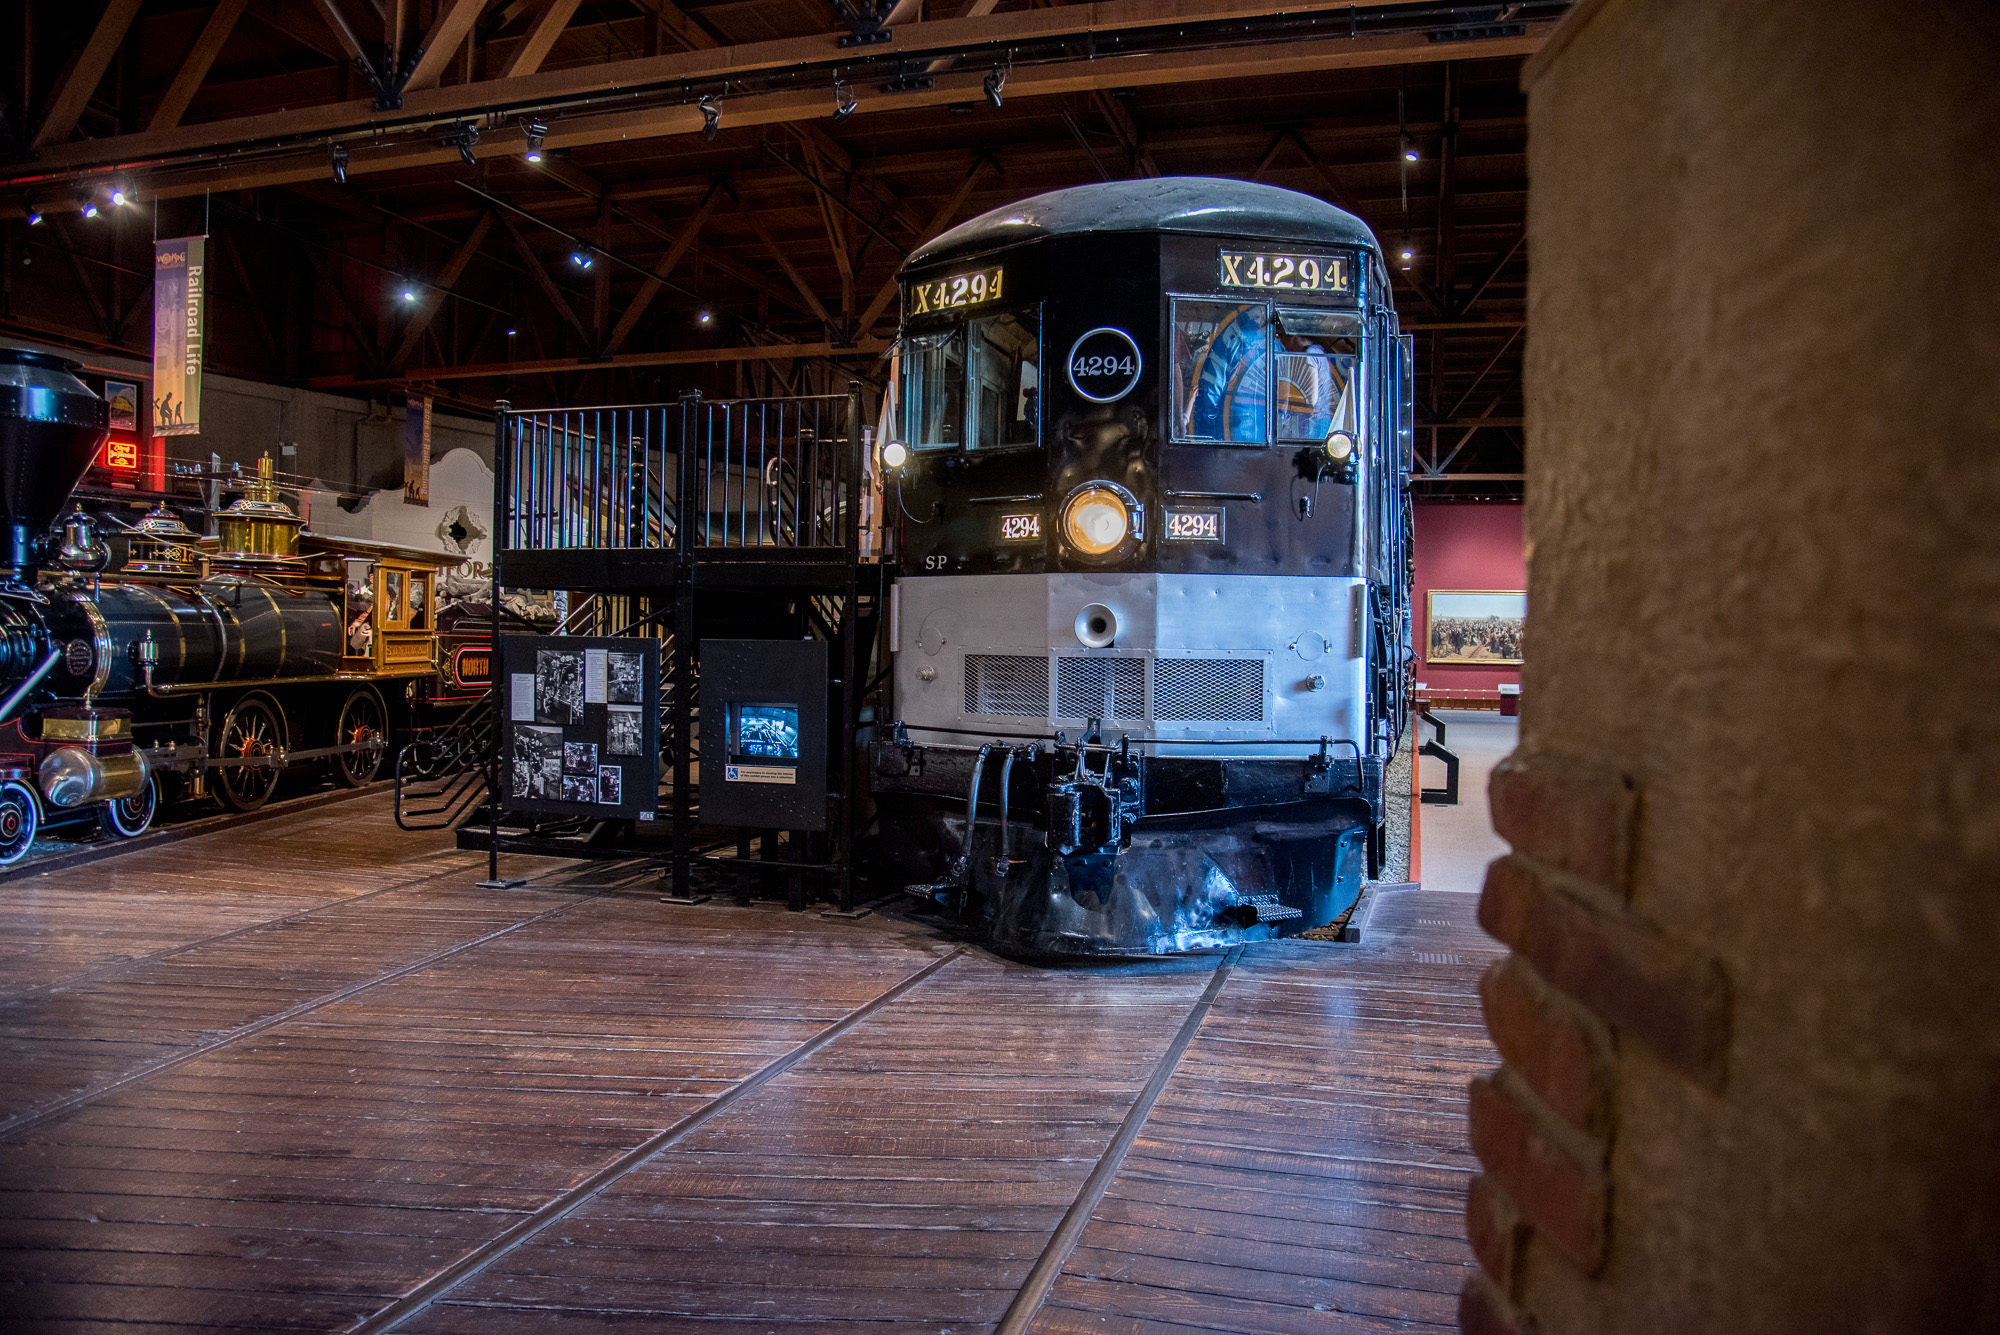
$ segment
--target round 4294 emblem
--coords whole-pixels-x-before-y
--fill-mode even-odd
[[[69,641],[64,647],[64,667],[70,675],[79,677],[89,675],[95,666],[95,650],[90,641],[80,638],[76,638]]]
[[[1068,379],[1077,393],[1094,402],[1107,403],[1121,399],[1137,385],[1143,364],[1140,349],[1130,335],[1117,328],[1099,327],[1084,334],[1073,344],[1068,357]]]

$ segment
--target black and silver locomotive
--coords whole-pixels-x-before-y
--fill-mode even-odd
[[[1272,187],[1218,179],[1165,178],[1075,187],[995,210],[941,235],[906,261],[895,438],[884,446],[884,516],[900,532],[901,574],[892,594],[893,730],[872,747],[872,784],[893,873],[1003,947],[1036,955],[1145,955],[1261,940],[1324,924],[1351,905],[1384,856],[1384,770],[1406,726],[1410,594],[1406,481],[1412,439],[1410,341],[1400,334],[1378,242],[1359,219],[1317,199]]]
[[[392,731],[408,717],[411,698],[436,687],[440,567],[459,558],[381,544],[313,537],[279,495],[267,458],[240,498],[214,517],[215,534],[201,535],[164,504],[129,522],[77,508],[55,523],[107,436],[108,406],[75,375],[76,364],[45,354],[0,347],[0,866],[24,856],[42,822],[96,818],[109,836],[136,836],[152,820],[164,778],[193,794],[211,791],[227,805],[245,811],[267,801],[283,768],[302,762],[326,763],[342,783],[359,786],[376,776]]]

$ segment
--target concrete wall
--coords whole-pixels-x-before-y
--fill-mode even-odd
[[[204,377],[201,432],[195,436],[167,437],[167,457],[206,461],[212,452],[224,462],[251,465],[267,450],[279,471],[317,478],[343,491],[402,486],[403,409],[347,397],[256,382],[210,373]],[[436,461],[453,449],[468,449],[492,466],[492,423],[440,413],[434,414],[432,456]],[[151,363],[112,355],[90,354],[9,336],[8,344],[50,352],[123,379],[150,383]]]
[[[1467,1215],[1485,1273],[1468,1285],[1462,1314],[1468,1331],[1959,1331],[2000,1329],[2000,579],[2000,10],[1986,0],[1891,6],[1867,0],[1585,0],[1529,70],[1532,276],[1527,372],[1530,641],[1521,748],[1491,785],[1496,824],[1515,849],[1489,872],[1481,920],[1516,952],[1485,979],[1488,1022],[1507,1065],[1472,1091],[1472,1143],[1485,1165]]]
[[[1420,654],[1428,641],[1427,596],[1430,590],[1520,590],[1526,587],[1522,508],[1519,504],[1430,502],[1415,505],[1415,589],[1416,629]],[[1500,684],[1519,684],[1519,668],[1425,662],[1419,664],[1418,678],[1437,696],[1460,691],[1494,692]]]

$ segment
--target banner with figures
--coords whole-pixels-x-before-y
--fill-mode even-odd
[[[406,400],[404,443],[404,500],[406,504],[428,505],[428,491],[432,446],[432,413],[434,401],[431,395],[409,393]]]
[[[199,433],[205,305],[205,235],[155,241],[153,429],[154,435],[179,435]]]

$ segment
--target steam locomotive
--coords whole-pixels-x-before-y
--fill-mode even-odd
[[[392,732],[407,721],[411,697],[437,693],[439,580],[456,556],[355,540],[315,537],[281,500],[267,456],[243,497],[215,516],[218,534],[205,538],[164,505],[129,524],[77,507],[56,527],[56,518],[107,437],[108,406],[75,375],[77,364],[46,354],[0,347],[0,758],[0,867],[20,860],[44,823],[95,819],[110,837],[134,837],[150,825],[167,781],[189,796],[213,792],[227,807],[248,811],[267,802],[285,767],[304,762],[326,763],[339,783],[358,787],[376,777]],[[126,555],[111,571],[114,544]]]
[[[1407,723],[1411,580],[1406,482],[1413,442],[1410,339],[1400,334],[1378,242],[1353,215],[1302,194],[1234,180],[1168,178],[1078,186],[995,210],[935,238],[904,263],[897,434],[884,447],[884,515],[898,526],[902,571],[892,595],[893,728],[871,746],[870,769],[891,874],[1001,947],[1031,955],[1147,955],[1230,945],[1322,926],[1352,903],[1385,856],[1383,773]]]

